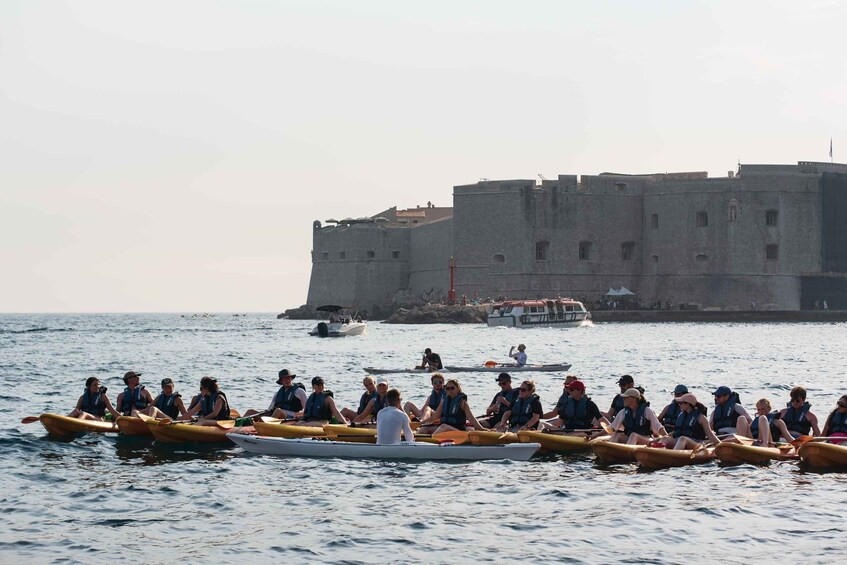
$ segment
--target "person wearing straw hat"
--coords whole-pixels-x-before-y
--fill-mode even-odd
[[[128,371],[123,378],[126,387],[122,393],[117,396],[116,403],[116,408],[122,415],[129,416],[148,407],[153,401],[152,395],[140,383],[140,378],[141,374],[133,371]]]
[[[625,406],[623,410],[619,412],[611,424],[611,428],[616,431],[609,440],[616,443],[626,443],[630,445],[648,445],[653,437],[663,437],[668,435],[666,430],[659,420],[649,407],[649,404],[637,388],[630,388],[622,394]]]
[[[700,448],[707,439],[715,445],[721,442],[715,434],[706,415],[708,410],[691,392],[681,396],[677,401],[681,409],[673,434],[655,441],[663,443],[667,447],[677,450],[694,449]]]

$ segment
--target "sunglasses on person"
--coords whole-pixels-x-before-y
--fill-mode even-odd
[[[432,384],[435,385],[443,384],[443,380],[437,379],[433,380],[432,379]]]
[[[519,391],[520,390],[522,392],[531,392],[532,389],[524,387],[520,387]]]
[[[447,390],[455,390],[457,387],[453,385],[448,385],[444,387]]]
[[[805,400],[799,397],[792,397],[791,399],[791,403],[793,403],[800,402],[801,404]]]

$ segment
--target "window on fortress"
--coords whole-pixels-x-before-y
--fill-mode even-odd
[[[703,228],[708,226],[708,215],[706,211],[697,212],[696,219],[696,224],[698,228]]]
[[[505,261],[505,255],[503,254],[495,254],[493,257],[493,262],[496,263],[504,263]]]
[[[767,210],[766,213],[766,226],[777,226],[778,213],[776,210]]]
[[[653,263],[656,264],[658,263],[659,259],[658,255],[653,254],[651,257]]]
[[[591,260],[591,253],[592,243],[589,241],[583,241],[579,243],[579,261],[587,261]]]
[[[695,257],[695,261],[699,263],[703,263],[708,262],[708,256],[704,254],[697,254]]]
[[[729,207],[729,211],[728,218],[730,222],[735,222],[737,219],[737,206],[733,205]]]
[[[327,252],[323,252],[322,255],[322,260],[329,260],[329,253]]]
[[[399,259],[400,257],[400,252],[398,251],[392,251],[392,258],[395,259]]]
[[[655,230],[658,229],[659,225],[659,219],[658,214],[652,214],[651,217],[651,228]]]
[[[367,251],[367,258],[371,259],[375,257],[375,252],[373,251]]]
[[[340,252],[339,253],[339,258],[342,259],[346,259],[346,252],[342,251]]]
[[[549,242],[543,241],[536,243],[536,249],[535,256],[536,260],[547,260],[548,256]]]
[[[634,260],[635,252],[635,242],[624,242],[621,247],[622,251],[622,260],[626,261],[630,261]]]
[[[766,245],[766,260],[771,261],[777,261],[779,253],[778,245]]]

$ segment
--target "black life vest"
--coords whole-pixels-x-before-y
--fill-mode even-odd
[[[661,422],[667,431],[672,431],[676,423],[678,416],[681,412],[681,409],[679,405],[676,401],[672,401],[666,408]]]
[[[297,383],[288,388],[282,387],[276,392],[274,399],[273,409],[279,409],[290,412],[300,412],[303,408],[302,400],[296,396],[295,393],[298,388],[305,391],[305,386],[301,383]]]
[[[611,407],[615,412],[615,416],[619,412],[624,409],[625,405],[623,396],[621,394],[617,394],[613,399]]]
[[[162,393],[155,399],[154,404],[156,408],[169,417],[173,419],[179,417],[180,413],[178,408],[175,404],[176,399],[182,396],[177,392],[175,392],[169,396]]]
[[[735,428],[739,415],[735,410],[735,406],[739,401],[739,395],[734,391],[723,405],[716,404],[712,424],[713,430],[717,431],[723,428]]]
[[[466,400],[466,395],[462,393],[457,395],[452,399],[448,396],[444,397],[440,419],[442,424],[446,424],[460,430],[465,430],[466,415],[462,407],[462,402]]]
[[[645,416],[645,412],[647,408],[646,402],[640,402],[635,412],[625,406],[624,411],[624,433],[628,435],[632,433],[637,433],[644,436],[651,436],[651,426],[650,422]]]
[[[433,388],[429,396],[427,401],[426,406],[429,406],[432,410],[436,410],[438,406],[445,397],[446,399],[446,392],[443,387],[439,393]]]
[[[105,403],[103,399],[103,395],[98,391],[92,394],[89,389],[86,388],[83,395],[81,410],[91,415],[101,417],[105,416]]]
[[[829,425],[828,434],[839,433],[847,433],[847,413],[841,413],[837,409],[831,413],[828,419],[828,427]]]
[[[565,428],[572,429],[592,429],[594,417],[588,413],[588,405],[590,398],[584,395],[579,401],[575,401],[572,397],[568,397],[565,402],[562,411],[559,412],[559,417],[563,420]]]
[[[695,408],[689,413],[681,412],[678,417],[673,434],[674,438],[687,437],[698,440],[702,440],[706,439],[706,433],[699,421],[699,419],[702,414],[699,408]]]
[[[777,418],[779,413],[778,411],[774,411],[767,415],[768,426],[772,429],[772,436],[778,435],[778,430],[774,429],[773,423]],[[759,436],[759,416],[755,416],[751,424],[750,428],[752,437],[758,440]]]
[[[123,415],[129,416],[133,409],[141,410],[148,406],[148,401],[141,394],[145,387],[138,385],[132,392],[128,387],[124,390],[120,405],[117,410]]]
[[[201,405],[200,413],[203,418],[209,415],[213,412],[218,396],[222,397],[223,401],[223,405],[221,410],[215,418],[215,420],[226,420],[230,419],[230,409],[226,395],[222,391],[218,391],[207,396],[203,396],[200,401]]]
[[[367,392],[367,391],[361,395],[359,405],[357,409],[357,414],[361,414],[364,410],[371,399],[378,395],[377,391],[371,392]]]
[[[533,403],[540,398],[537,395],[533,394],[525,399],[518,397],[514,402],[512,406],[509,424],[513,427],[522,426],[526,425],[533,418]]]
[[[811,406],[809,402],[805,402],[799,409],[795,409],[793,405],[789,401],[787,409],[781,419],[784,421],[789,431],[799,432],[804,435],[808,435],[812,427],[806,416]]]
[[[304,418],[306,421],[317,420],[330,420],[332,417],[331,409],[326,405],[325,400],[328,397],[333,397],[333,392],[328,390],[321,393],[314,392],[308,397],[305,408],[304,414]]]
[[[502,403],[497,402],[501,398],[505,398],[510,406],[513,404],[518,396],[519,390],[514,388],[506,392],[501,391],[495,394],[491,404],[497,406],[498,410],[490,415],[488,419],[489,424],[493,427],[501,422],[503,416],[508,409]]]

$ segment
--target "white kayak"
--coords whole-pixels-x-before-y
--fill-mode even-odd
[[[516,366],[512,364],[498,364],[491,365],[483,365],[466,367],[462,366],[445,366],[443,370],[438,371],[434,371],[426,369],[382,369],[370,367],[364,367],[365,373],[372,374],[409,373],[424,373],[441,372],[448,373],[471,372],[507,372],[511,373],[516,372],[563,372],[569,370],[572,365],[568,363],[546,364],[537,364],[520,366]]]
[[[527,461],[541,448],[539,443],[519,443],[503,445],[484,446],[424,443],[385,445],[331,441],[316,439],[290,439],[232,433],[226,436],[248,452],[275,455],[311,457],[329,457],[389,459],[460,460],[480,460],[501,459]]]

